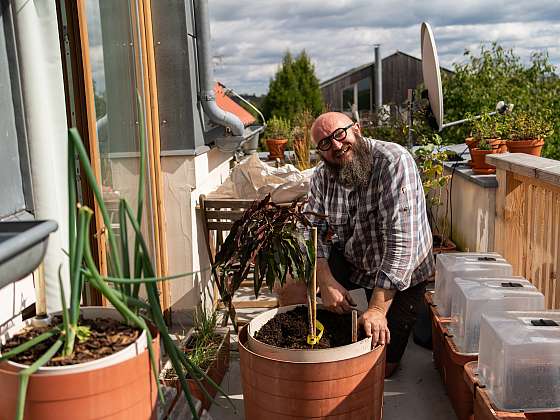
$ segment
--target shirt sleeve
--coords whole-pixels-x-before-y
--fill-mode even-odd
[[[376,274],[374,286],[389,289],[403,290],[409,287],[412,275],[416,265],[417,250],[419,245],[418,228],[418,212],[416,195],[423,193],[416,165],[411,155],[406,151],[401,156],[393,161],[387,163],[387,167],[381,172],[380,183],[380,195],[379,208],[383,241],[383,254],[381,264]]]
[[[308,194],[308,199],[303,211],[314,213],[320,215],[325,215],[324,189],[324,183],[321,175],[317,169],[316,169],[310,181],[310,188]],[[312,214],[306,214],[307,218],[312,222],[313,226],[317,227],[317,258],[328,258],[330,254],[331,242],[328,238],[328,223],[326,219]]]

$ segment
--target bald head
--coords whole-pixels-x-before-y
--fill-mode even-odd
[[[322,139],[332,133],[338,128],[347,126],[353,122],[347,115],[337,112],[328,112],[319,116],[314,122],[311,129],[312,138],[315,145]]]

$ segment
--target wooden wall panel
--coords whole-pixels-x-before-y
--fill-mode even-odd
[[[560,289],[558,285],[558,271],[560,267],[560,190],[556,186],[499,169],[497,174],[499,185],[496,201],[496,224],[495,249],[503,255],[514,266],[514,274],[521,275],[527,278],[545,295],[546,307],[550,309],[560,309]]]

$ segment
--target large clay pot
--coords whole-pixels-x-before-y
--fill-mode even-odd
[[[286,139],[272,139],[268,138],[270,139],[266,139],[267,148],[269,151],[269,160],[279,159],[284,160],[285,158],[284,153],[286,145],[289,141]]]
[[[486,163],[485,159],[487,154],[494,154],[498,153],[498,148],[493,148],[490,150],[481,150],[476,148],[471,151],[472,164],[471,165],[472,169],[475,174],[482,175],[492,174],[496,171],[495,167]]]
[[[508,151],[512,153],[525,153],[530,155],[539,156],[541,155],[542,150],[544,143],[544,139],[534,139],[530,140],[508,140],[507,145]]]
[[[142,334],[135,343],[110,356],[90,362],[68,366],[54,367],[44,367],[30,377],[26,398],[25,411],[25,419],[49,420],[122,419],[155,419],[157,415],[156,405],[157,399],[157,388],[147,349],[146,335]],[[0,415],[1,419],[14,419],[18,395],[18,371],[26,366],[11,362],[1,362],[0,367]],[[86,307],[81,310],[84,317],[122,319],[119,313],[114,308],[94,307]],[[152,343],[157,359],[159,363],[159,336],[155,335]],[[22,328],[22,324],[9,330],[8,337]]]
[[[251,323],[240,330],[239,337],[240,364],[244,397],[245,415],[246,420],[287,420],[307,418],[337,420],[363,420],[367,419],[380,420],[382,415],[385,362],[385,347],[381,346],[363,351],[363,343],[357,344],[354,355],[341,351],[341,347],[332,349],[333,355],[330,359],[327,350],[291,350],[274,348],[274,357],[258,354],[259,349],[251,350],[248,335]],[[287,350],[289,357],[304,360],[309,358],[305,355],[295,355],[296,352],[310,354],[316,353],[321,361],[293,361],[285,360],[282,350]]]

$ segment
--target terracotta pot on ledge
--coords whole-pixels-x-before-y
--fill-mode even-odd
[[[497,149],[496,153],[506,153],[508,150],[507,145],[507,141],[502,139],[489,139],[488,142],[493,149]],[[465,143],[469,149],[469,153],[471,157],[471,161],[469,161],[469,166],[470,164],[472,168],[472,155],[473,155],[472,151],[478,147],[479,140],[471,137],[465,138]]]
[[[494,154],[498,153],[498,148],[493,148],[489,150],[472,149],[471,154],[472,161],[471,165],[473,172],[478,175],[483,175],[494,174],[496,170],[495,167],[486,163],[485,159],[487,154]]]
[[[289,141],[286,139],[266,139],[267,148],[269,151],[269,160],[279,159],[284,160],[284,152],[286,145]]]
[[[508,151],[512,153],[525,153],[531,155],[537,156],[541,156],[542,149],[544,144],[544,139],[531,139],[527,140],[508,140],[507,145]]]

